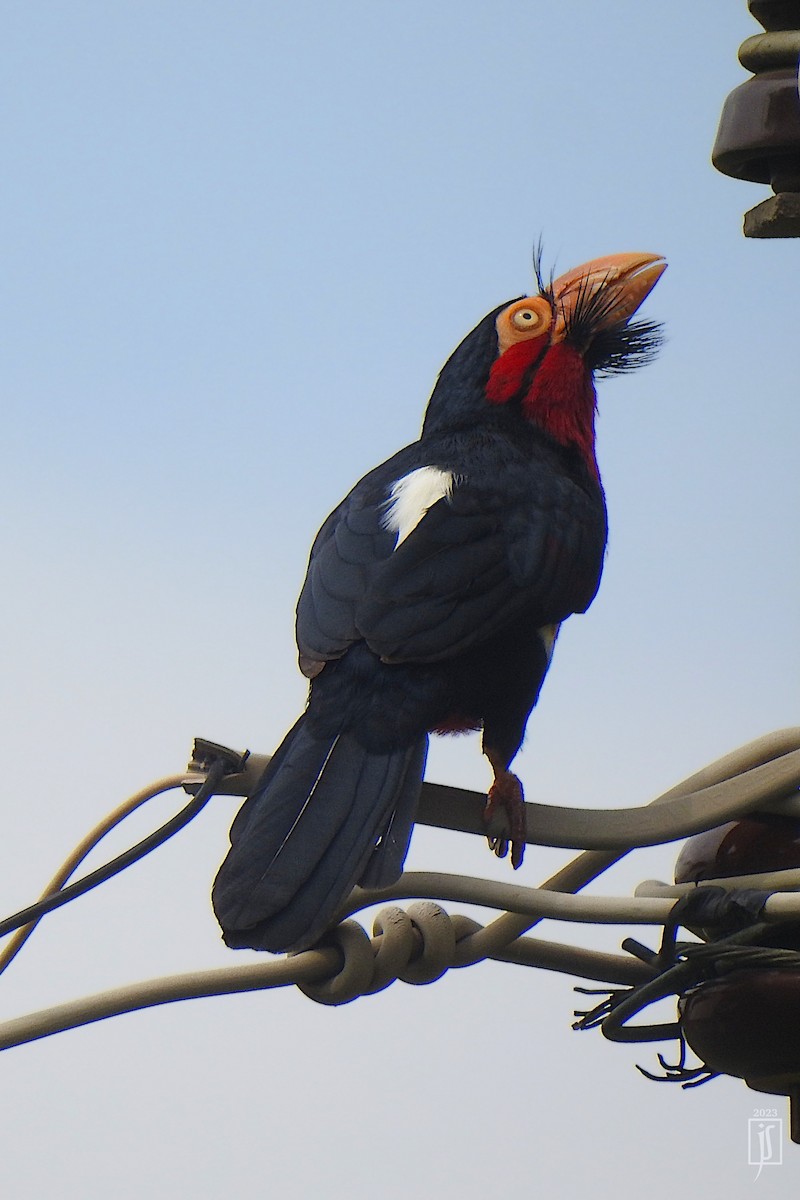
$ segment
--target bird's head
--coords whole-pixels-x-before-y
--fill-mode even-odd
[[[660,343],[660,326],[652,321],[630,321],[667,267],[662,256],[646,253],[624,253],[596,259],[545,282],[538,258],[534,259],[539,293],[509,301],[492,312],[466,337],[445,365],[430,402],[423,433],[480,420],[488,411],[501,409],[540,426],[559,443],[576,447],[595,474],[594,449],[595,373],[610,374],[633,370],[652,359]]]

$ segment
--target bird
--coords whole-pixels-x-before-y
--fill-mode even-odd
[[[663,339],[658,322],[631,319],[667,267],[662,255],[628,252],[594,259],[562,275],[544,278],[540,247],[533,253],[537,292],[504,302],[485,316],[446,360],[428,401],[420,437],[364,476],[327,518],[314,541],[295,617],[300,669],[309,681],[308,702],[231,824],[230,849],[214,881],[212,900],[226,946],[282,953],[304,950],[320,941],[354,886],[385,889],[402,874],[423,779],[429,734],[482,730],[482,750],[494,774],[483,813],[487,825],[505,830],[488,838],[493,851],[519,868],[526,843],[523,785],[511,769],[547,672],[562,621],[589,608],[599,588],[607,541],[606,505],[595,454],[596,377],[630,371],[652,360]]]

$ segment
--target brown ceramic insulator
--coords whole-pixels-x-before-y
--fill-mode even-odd
[[[674,875],[676,884],[701,883],[707,880],[769,872],[800,867],[800,821],[794,818],[766,814],[741,819],[693,836],[684,843],[677,860]],[[764,934],[759,944],[800,950],[800,923],[784,922]],[[693,927],[694,931],[708,941],[721,933],[709,927]]]
[[[798,92],[798,70],[797,63],[792,66],[759,74],[737,87],[727,98],[723,107],[718,131],[712,154],[712,162],[719,171],[733,177],[772,185],[775,191],[800,191],[800,96]]]
[[[749,0],[748,7],[754,18],[768,31],[777,31],[792,30],[800,27],[800,0]]]
[[[744,1079],[752,1087],[760,1091],[790,1094],[800,1082],[800,969],[769,969],[735,972],[723,980],[706,984],[682,998],[679,1007],[684,1034],[693,1051],[713,1070]]]
[[[681,849],[675,868],[675,882],[679,884],[800,867],[800,821],[794,818],[766,814],[762,816],[744,818],[696,835],[688,839]]]
[[[800,95],[798,91],[798,65],[800,61],[800,0],[750,0],[751,14],[764,26],[765,32],[748,38],[739,49],[739,60],[754,76],[734,90],[725,101],[712,154],[713,166],[727,175],[771,186],[775,194],[745,214],[744,233],[750,237],[800,237]]]

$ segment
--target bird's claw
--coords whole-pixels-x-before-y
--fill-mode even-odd
[[[508,853],[508,849],[509,845],[508,840],[505,836],[499,836],[487,835],[487,840],[489,847],[498,858],[505,858]]]
[[[511,865],[516,871],[522,863],[524,855],[526,831],[524,796],[520,780],[512,772],[504,771],[495,775],[495,779],[487,794],[487,800],[483,813],[484,825],[490,825],[498,812],[502,812],[506,819],[507,829],[499,834],[487,833],[487,840],[490,848],[498,858],[505,858],[511,848]]]

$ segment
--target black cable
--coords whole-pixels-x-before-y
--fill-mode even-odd
[[[663,972],[650,981],[635,986],[626,993],[615,993],[607,1013],[601,1021],[601,1031],[610,1040],[620,1042],[663,1040],[682,1037],[681,1022],[630,1026],[625,1024],[641,1010],[670,995],[682,996],[692,988],[722,977],[728,972],[749,967],[797,969],[800,964],[800,952],[781,948],[766,947],[756,943],[771,927],[767,922],[756,922],[724,938],[706,942],[675,944],[675,936],[680,920],[674,921],[671,914],[665,928],[660,955],[666,965]],[[754,893],[756,901],[752,907],[759,912],[763,906],[763,893]]]
[[[214,793],[219,782],[230,770],[230,764],[221,758],[212,763],[204,781],[191,801],[167,822],[132,847],[79,880],[51,894],[0,922],[0,937],[5,936],[23,926],[37,921],[43,916],[91,890],[138,861],[182,829],[203,809]]]

